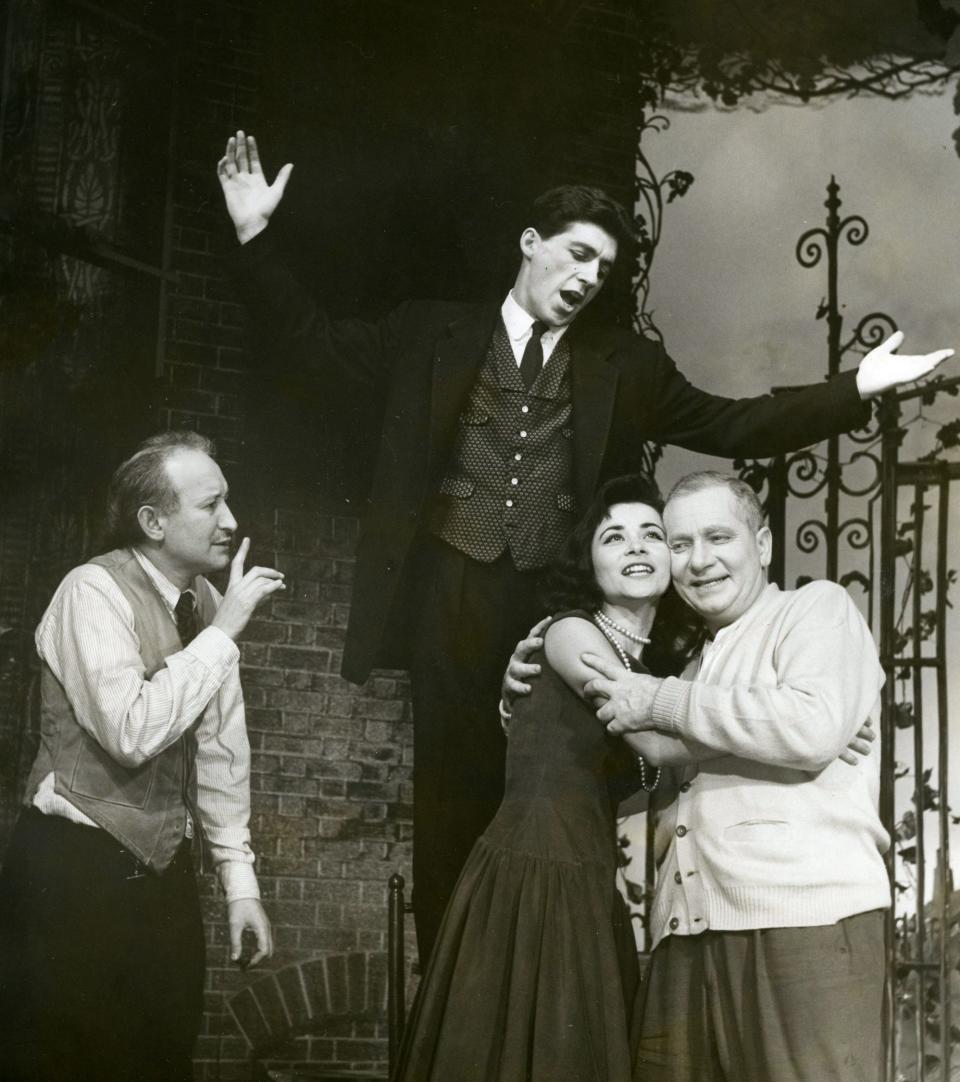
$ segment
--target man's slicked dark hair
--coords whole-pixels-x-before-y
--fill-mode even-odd
[[[528,224],[533,226],[544,239],[563,231],[571,224],[577,222],[589,222],[602,228],[616,240],[620,248],[628,249],[636,243],[636,232],[632,218],[625,208],[601,189],[583,185],[565,185],[550,189],[539,196],[532,205]]]
[[[137,515],[140,508],[149,505],[168,513],[178,508],[178,496],[167,474],[166,461],[171,455],[182,450],[199,451],[215,459],[215,445],[210,439],[192,430],[174,430],[153,435],[142,442],[133,454],[116,469],[109,484],[107,500],[106,546],[111,549],[131,546],[140,543],[144,537]]]

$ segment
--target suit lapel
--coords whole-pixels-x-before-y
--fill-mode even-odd
[[[438,455],[446,455],[454,426],[484,358],[499,316],[499,306],[491,304],[480,307],[474,312],[448,325],[445,336],[439,340],[434,355],[430,420],[429,461],[432,468]]]
[[[573,454],[574,484],[578,511],[583,512],[595,491],[608,438],[619,376],[618,371],[604,360],[605,352],[586,335],[579,335],[570,343],[571,353],[570,363],[573,409]]]

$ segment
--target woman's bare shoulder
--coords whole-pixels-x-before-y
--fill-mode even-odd
[[[544,650],[548,663],[577,694],[582,694],[583,686],[595,673],[584,665],[580,658],[583,653],[592,652],[616,660],[614,653],[603,633],[586,615],[568,614],[552,622],[545,635]]]

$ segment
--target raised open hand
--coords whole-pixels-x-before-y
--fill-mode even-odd
[[[217,164],[217,174],[222,188],[227,209],[241,244],[245,243],[264,229],[280,201],[293,168],[291,163],[283,164],[272,185],[267,183],[261,164],[255,138],[239,131],[228,139],[224,155]]]

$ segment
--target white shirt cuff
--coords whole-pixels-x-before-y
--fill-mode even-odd
[[[224,672],[237,662],[240,656],[237,644],[219,628],[211,625],[201,630],[185,649],[191,653],[210,670]]]
[[[260,899],[261,895],[255,872],[252,864],[240,861],[225,861],[217,867],[220,882],[228,903],[244,898]]]

